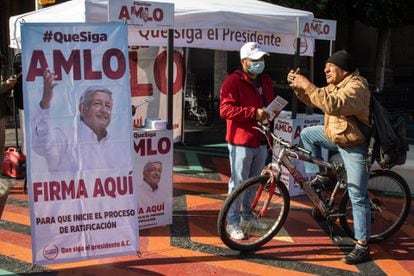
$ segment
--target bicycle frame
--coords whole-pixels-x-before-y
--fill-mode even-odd
[[[333,206],[335,197],[340,187],[346,186],[345,175],[345,169],[343,163],[329,162],[311,156],[311,152],[295,144],[290,143],[277,136],[270,131],[269,127],[262,125],[259,127],[254,127],[264,134],[267,138],[269,145],[272,149],[272,161],[263,169],[262,174],[270,174],[270,183],[268,188],[271,195],[275,192],[276,187],[275,183],[281,183],[282,167],[285,167],[289,173],[305,192],[305,193],[320,211],[323,216],[327,217]],[[300,160],[306,162],[312,163],[326,168],[332,171],[336,176],[337,180],[332,192],[326,202],[322,201],[313,189],[309,186],[309,181],[305,181],[303,174],[296,168],[292,159]],[[276,154],[274,153],[272,141],[280,146],[279,152]],[[268,204],[264,204],[260,215],[264,215]],[[253,204],[257,204],[255,200]]]
[[[266,202],[265,202],[258,215],[259,217],[264,216],[267,210],[272,197],[276,190],[276,184],[277,182],[275,180],[277,176],[275,176],[273,171],[271,170],[264,169],[263,172],[269,174],[270,176],[269,182],[267,187],[269,191],[269,197]],[[260,196],[264,188],[265,187],[261,186],[258,191],[257,191],[252,203],[252,207],[255,208],[259,202]]]

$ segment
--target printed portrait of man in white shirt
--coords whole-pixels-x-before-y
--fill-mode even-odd
[[[48,68],[44,73],[44,81],[43,94],[38,105],[38,109],[31,123],[32,130],[31,145],[34,152],[44,158],[48,168],[40,167],[41,162],[33,162],[32,166],[40,166],[33,171],[41,172],[47,169],[50,172],[59,172],[68,171],[75,172],[79,170],[97,170],[119,168],[124,168],[131,163],[131,145],[122,141],[120,137],[126,133],[109,133],[108,128],[112,120],[114,107],[113,93],[108,88],[95,85],[88,86],[81,94],[77,108],[79,116],[75,119],[68,117],[62,118],[51,116],[54,98],[70,98],[70,95],[65,95],[66,91],[56,91],[59,87],[56,77]],[[67,100],[70,109],[71,101]]]
[[[165,201],[165,187],[162,186],[161,178],[162,172],[162,162],[158,160],[151,160],[146,163],[143,169],[142,179],[140,179],[141,185],[139,185],[138,196],[138,206],[145,209],[149,206],[157,205]]]

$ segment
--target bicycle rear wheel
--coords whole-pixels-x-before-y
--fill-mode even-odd
[[[406,219],[410,209],[411,203],[411,196],[409,188],[405,180],[395,172],[386,170],[376,170],[370,177],[368,184],[368,191],[371,204],[371,231],[370,242],[379,242],[389,237],[397,231],[398,231]],[[340,218],[340,223],[347,235],[354,238],[354,231],[352,213],[352,206],[347,192],[340,202],[339,212],[346,215]]]
[[[205,108],[199,106],[197,111],[199,115],[198,116],[198,120],[201,125],[206,126],[209,122],[208,114]]]
[[[261,175],[249,179],[245,181],[228,196],[221,209],[218,218],[218,232],[223,243],[232,249],[240,251],[250,251],[258,248],[272,239],[281,229],[288,215],[290,203],[290,198],[287,190],[284,184],[280,182],[275,183],[274,190],[269,182],[270,175]],[[248,210],[259,223],[265,223],[267,227],[261,230],[253,227],[252,223],[245,223],[241,228],[244,234],[244,239],[234,239],[230,236],[229,229],[229,213],[233,208],[242,216],[240,205],[244,197],[250,195],[251,199],[250,210]],[[271,189],[275,192],[271,195]],[[266,209],[265,204],[268,204]]]

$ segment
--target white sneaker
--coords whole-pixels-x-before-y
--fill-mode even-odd
[[[241,219],[240,226],[243,227],[252,227],[256,229],[263,230],[267,229],[269,226],[268,224],[257,220],[256,218],[252,218],[248,221]]]
[[[244,234],[240,227],[237,225],[227,225],[226,229],[232,239],[239,240],[241,240],[245,238]]]

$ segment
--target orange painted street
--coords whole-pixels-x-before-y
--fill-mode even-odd
[[[184,147],[174,152],[174,162],[173,185],[174,192],[173,207],[173,225],[140,230],[140,254],[130,256],[98,259],[45,266],[32,265],[30,225],[30,217],[27,194],[23,192],[23,184],[21,180],[10,179],[3,176],[0,180],[9,183],[12,187],[0,221],[0,275],[35,273],[49,273],[61,275],[218,275],[349,275],[356,274],[379,275],[412,275],[414,270],[414,218],[412,210],[407,220],[400,230],[390,238],[378,244],[371,244],[372,261],[358,265],[347,265],[339,260],[350,250],[350,243],[337,246],[330,241],[328,229],[324,222],[317,222],[311,215],[312,204],[305,196],[293,197],[289,216],[283,228],[275,238],[258,251],[244,254],[226,248],[218,236],[216,227],[218,212],[226,196],[229,173],[228,159],[223,155],[213,155],[207,152],[194,152],[200,165],[195,169],[188,164],[187,157],[188,153]]]

